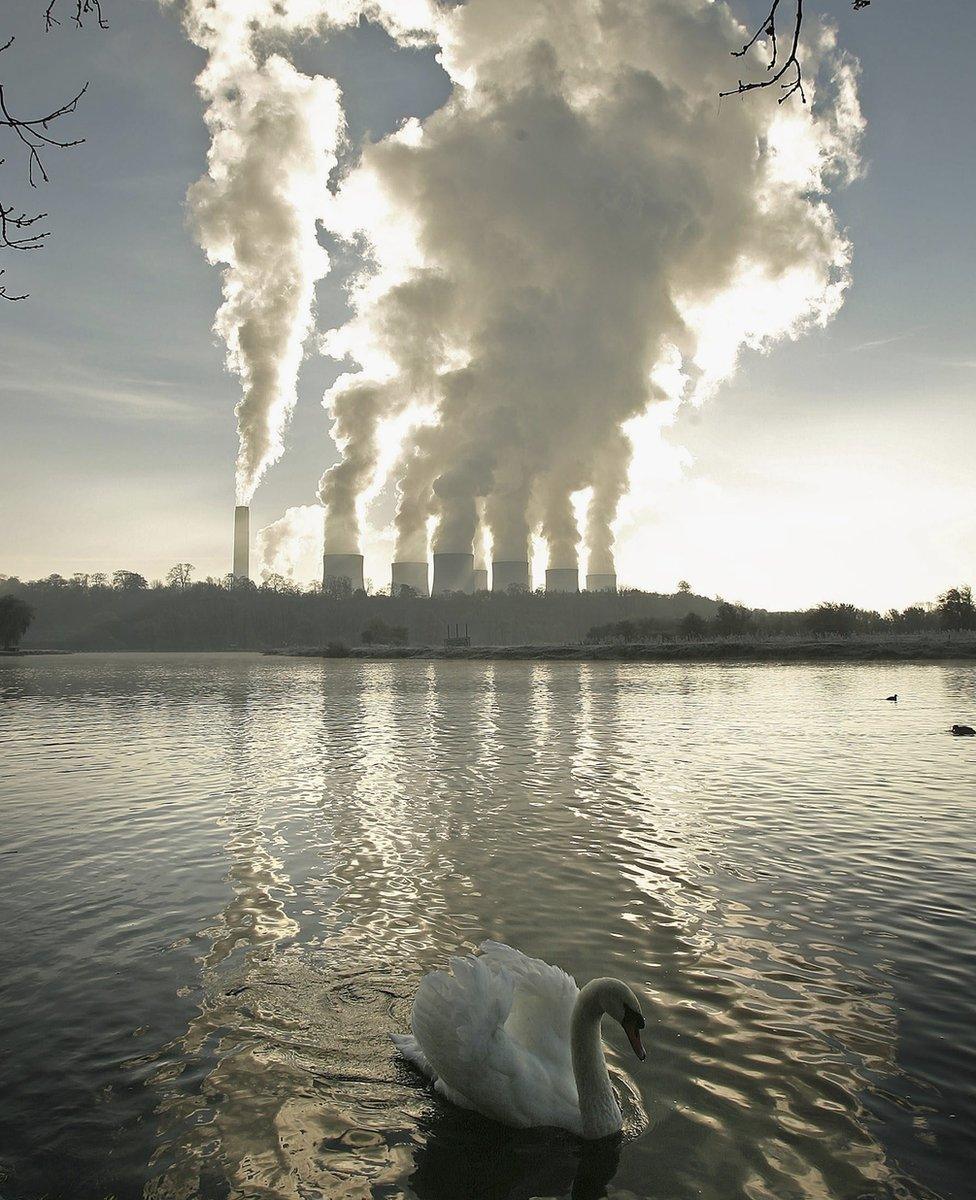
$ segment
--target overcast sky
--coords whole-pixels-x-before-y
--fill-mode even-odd
[[[932,597],[950,584],[976,580],[976,492],[971,459],[976,437],[972,203],[976,159],[969,87],[976,5],[940,4],[938,29],[926,25],[927,6],[907,0],[880,0],[856,16],[843,0],[822,0],[839,22],[841,41],[861,58],[866,175],[831,201],[855,247],[854,283],[840,314],[827,329],[764,355],[747,353],[734,380],[701,409],[682,412],[667,435],[685,469],[649,486],[622,533],[617,555],[620,582],[668,592],[685,576],[697,591],[776,609],[836,598],[882,609]],[[1,61],[8,94],[26,112],[92,83],[69,130],[85,135],[85,145],[46,158],[52,181],[36,198],[50,214],[51,244],[37,255],[3,255],[4,281],[31,299],[0,307],[0,572],[24,577],[127,568],[157,579],[177,560],[193,562],[198,575],[225,573],[230,565],[236,434],[233,411],[239,390],[210,327],[220,298],[218,272],[207,264],[184,220],[184,192],[203,173],[208,140],[193,82],[204,56],[186,41],[175,15],[147,0],[107,1],[111,30],[61,28],[45,36],[40,2],[16,0],[0,19],[0,38],[18,37]],[[408,115],[425,116],[443,104],[450,86],[432,51],[399,49],[378,29],[365,27],[299,49],[298,66],[339,80],[353,144],[389,133]],[[314,503],[317,478],[336,457],[320,397],[337,373],[331,360],[308,354],[285,455],[262,482],[252,505],[252,530],[277,519],[288,506]],[[318,289],[318,327],[334,325],[344,313],[342,260]],[[3,200],[23,172],[7,147]],[[374,555],[366,570],[378,585],[387,582],[385,565]]]

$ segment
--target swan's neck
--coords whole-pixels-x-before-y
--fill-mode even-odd
[[[592,1139],[602,1138],[618,1132],[622,1127],[622,1116],[611,1085],[604,1054],[601,1033],[601,1020],[605,1010],[598,994],[600,981],[595,980],[582,989],[574,1007],[571,1029],[571,1051],[580,1109],[583,1136]]]

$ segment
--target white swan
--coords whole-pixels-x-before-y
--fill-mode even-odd
[[[581,990],[566,972],[500,943],[486,940],[480,948],[481,955],[451,958],[451,971],[435,971],[422,978],[414,1000],[411,1021],[413,1035],[391,1035],[401,1054],[434,1081],[435,1089],[449,1101],[515,1127],[556,1126],[588,1139],[604,1138],[622,1130],[622,1115],[610,1082],[601,1041],[601,1020],[604,1013],[621,1023],[639,1060],[646,1058],[639,1033],[645,1024],[636,995],[624,983],[612,978],[594,979]]]

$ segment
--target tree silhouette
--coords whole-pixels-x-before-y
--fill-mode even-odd
[[[805,623],[808,629],[816,635],[833,634],[847,636],[856,631],[861,613],[853,604],[823,602],[805,615]]]
[[[112,584],[113,588],[123,591],[134,591],[145,590],[148,586],[146,579],[141,574],[125,570],[120,570],[113,573]]]
[[[950,588],[938,598],[938,612],[942,628],[950,631],[967,630],[976,628],[976,612],[970,587],[965,586],[957,588]]]
[[[18,597],[9,594],[0,597],[0,642],[6,650],[14,649],[19,643],[23,635],[29,627],[34,617],[34,611],[30,605]]]
[[[169,585],[183,589],[190,585],[191,578],[191,574],[194,568],[192,564],[186,563],[177,563],[167,572],[166,580]]]

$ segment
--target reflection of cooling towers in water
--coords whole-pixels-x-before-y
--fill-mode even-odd
[[[421,562],[393,562],[392,567],[391,590],[393,595],[400,594],[403,589],[410,588],[416,595],[425,597],[429,595],[428,574],[428,566],[427,561]]]
[[[579,573],[577,568],[548,568],[546,574],[545,589],[547,593],[577,593],[579,589]]]
[[[504,561],[494,560],[492,564],[492,591],[502,593],[512,588],[522,591],[530,591],[530,577],[528,561]]]
[[[208,934],[212,941],[203,957],[203,994],[199,1009],[180,1038],[167,1048],[151,1083],[159,1097],[157,1105],[157,1144],[144,1193],[145,1200],[192,1200],[205,1193],[205,1182],[222,1176],[236,1187],[246,1182],[255,1158],[271,1161],[274,1144],[268,1133],[280,1125],[280,1098],[264,1084],[269,1077],[266,1059],[262,1057],[263,1030],[251,1028],[270,1018],[275,994],[289,985],[280,980],[276,947],[299,934],[300,926],[286,911],[285,900],[294,896],[294,888],[271,849],[272,835],[263,826],[263,810],[237,799],[222,820],[231,829],[226,849],[231,861],[226,878],[233,892]],[[204,1075],[198,1086],[187,1090],[181,1071],[173,1071],[173,1062],[189,1064]]]
[[[604,664],[474,664],[461,688],[452,664],[349,664],[287,692],[283,674],[271,696],[263,671],[252,714],[230,713],[228,740],[240,729],[241,769],[223,784],[233,798],[224,815],[232,897],[198,935],[205,950],[200,1008],[183,1037],[163,1050],[148,1083],[158,1097],[156,1154],[143,1200],[193,1200],[206,1195],[260,1196],[272,1200],[412,1194],[421,1200],[566,1194],[574,1169],[575,1142],[535,1148],[507,1129],[494,1147],[481,1119],[445,1104],[393,1060],[387,1032],[406,1029],[418,977],[489,933],[508,934],[582,978],[603,972],[637,979],[668,1015],[654,1040],[661,1071],[643,1073],[610,1036],[608,1054],[619,1085],[646,1087],[656,1117],[688,1104],[688,1117],[671,1130],[676,1153],[657,1157],[655,1184],[660,1196],[784,1195],[800,1199],[897,1193],[859,1097],[870,1078],[890,1075],[897,1028],[874,978],[853,961],[791,945],[803,922],[767,933],[749,885],[726,884],[743,903],[731,906],[698,865],[711,852],[710,795],[688,787],[688,764],[647,721],[662,683],[640,681],[628,667]],[[597,1200],[617,1164],[611,1158],[597,1177],[577,1172],[573,1196]],[[623,1144],[621,1195],[644,1195],[628,1140]],[[573,884],[566,869],[583,851],[587,867]],[[585,935],[565,915],[576,898]],[[703,779],[714,774],[708,757],[696,764]],[[323,919],[313,926],[304,913],[318,907]],[[289,912],[303,924],[293,935]]]
[[[474,589],[474,557],[472,553],[434,553],[433,558],[433,580],[432,595],[441,595],[453,592],[471,593]]]
[[[238,579],[249,579],[249,510],[247,506],[240,505],[235,508],[235,515],[233,557],[233,576]]]
[[[346,586],[353,592],[364,590],[364,557],[359,554],[334,554],[326,553],[323,557],[323,588],[328,591],[338,586]]]

